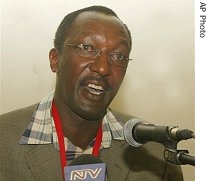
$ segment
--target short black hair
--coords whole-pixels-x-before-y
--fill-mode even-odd
[[[77,16],[82,13],[88,11],[93,11],[101,13],[107,15],[115,16],[116,17],[122,22],[118,17],[116,13],[112,10],[109,8],[102,6],[90,6],[85,8],[77,10],[66,15],[62,21],[61,22],[56,32],[54,42],[54,47],[59,51],[63,50],[62,49],[66,34],[66,33],[68,30],[72,25]],[[130,41],[130,47],[132,44],[131,35],[130,31],[127,26],[127,25],[123,23],[129,35]]]

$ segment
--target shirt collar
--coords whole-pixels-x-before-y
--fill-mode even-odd
[[[52,103],[54,96],[54,91],[53,91],[43,99],[42,100],[39,104],[34,112],[34,114],[27,128],[23,134],[19,142],[21,144],[49,144],[54,143],[54,144],[56,148],[57,142],[57,135],[54,124],[54,121],[51,114],[51,109]],[[123,129],[121,125],[117,120],[110,110],[108,108],[107,113],[104,117],[102,127],[103,129],[103,133],[101,147],[106,148],[110,147],[111,141],[113,139],[120,140],[124,140],[123,131]],[[68,139],[65,139],[65,142],[68,142]]]

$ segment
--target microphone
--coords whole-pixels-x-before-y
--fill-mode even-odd
[[[64,168],[65,181],[70,181],[68,180],[75,181],[85,181],[83,180],[90,181],[105,181],[106,172],[106,168],[105,163],[102,162],[100,158],[94,156],[89,154],[83,154],[74,159],[68,166]]]
[[[71,166],[74,165],[79,165],[88,164],[103,163],[100,158],[96,157],[91,154],[83,154],[79,156],[72,160],[69,165]]]
[[[191,130],[185,129],[181,129],[177,127],[173,126],[174,127],[166,126],[159,126],[152,124],[148,122],[143,122],[136,118],[133,118],[126,122],[123,129],[125,139],[130,145],[134,147],[138,147],[145,143],[149,141],[153,141],[161,143],[166,143],[170,141],[179,141],[188,139],[193,138],[195,138],[195,134]]]

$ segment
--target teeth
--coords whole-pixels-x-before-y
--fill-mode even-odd
[[[98,90],[103,91],[105,89],[101,86],[92,84],[89,84],[88,87]]]
[[[101,94],[104,89],[102,86],[97,85],[93,84],[89,84],[88,86],[90,89],[89,90],[92,94],[99,95]]]

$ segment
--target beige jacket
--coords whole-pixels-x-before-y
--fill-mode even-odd
[[[35,109],[35,105],[29,107],[17,110],[0,116],[0,181],[61,181],[62,177],[60,159],[60,153],[54,148],[53,144],[45,145],[19,145],[18,141],[28,125],[28,122],[31,118]],[[119,141],[113,140],[110,148],[102,150],[100,154],[101,160],[106,163],[107,171],[107,181],[160,181],[164,180],[173,181],[182,181],[183,178],[180,166],[177,166],[166,162],[163,155],[164,151],[164,147],[158,143],[152,142],[145,144],[139,148],[130,147],[125,141]],[[119,113],[113,112],[121,122],[126,122],[130,117]]]

